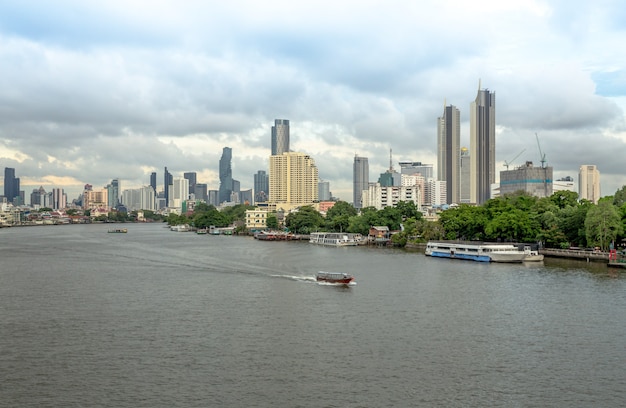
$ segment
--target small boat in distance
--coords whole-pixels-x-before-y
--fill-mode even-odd
[[[319,282],[325,282],[330,283],[347,285],[351,283],[354,279],[354,278],[351,274],[335,272],[329,272],[319,271],[316,276],[316,280]]]
[[[109,228],[108,233],[126,233],[129,231],[125,228],[117,228],[115,229],[110,229]]]

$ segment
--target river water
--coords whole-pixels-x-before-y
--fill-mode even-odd
[[[328,248],[301,242],[264,242],[250,238],[171,232],[161,224],[142,225],[126,224],[128,234],[107,234],[108,225],[84,225],[0,229],[0,407],[622,407],[626,405],[626,272],[611,271],[603,264],[548,259],[541,264],[489,264],[430,258],[419,252],[374,248]],[[352,272],[357,284],[347,288],[314,282],[314,273],[319,270]]]

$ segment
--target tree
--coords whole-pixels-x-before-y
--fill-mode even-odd
[[[269,213],[266,219],[266,225],[268,229],[278,229],[278,220],[276,214],[272,213]]]
[[[589,209],[584,223],[587,241],[588,245],[598,246],[604,250],[608,249],[610,243],[614,242],[616,237],[624,232],[620,215],[616,207],[612,205],[612,201],[604,200],[600,200],[598,204]]]
[[[558,208],[562,209],[568,206],[574,207],[578,205],[578,193],[566,190],[561,190],[563,191],[558,191],[553,193],[549,198]]]
[[[617,190],[613,197],[613,204],[617,207],[622,207],[625,203],[626,205],[626,185],[621,187],[621,189]]]
[[[344,201],[338,201],[327,211],[325,224],[327,229],[330,231],[347,231],[349,226],[349,221],[350,217],[357,215],[357,210],[350,204]]]
[[[291,231],[306,234],[317,230],[324,225],[324,220],[320,213],[311,206],[303,206],[296,212],[288,214],[285,220],[285,226]]]

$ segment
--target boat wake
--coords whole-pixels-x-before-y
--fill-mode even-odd
[[[295,281],[315,283],[319,285],[328,286],[356,286],[357,282],[353,281],[348,284],[331,282],[317,281],[317,278],[314,276],[301,276],[289,275],[275,274],[271,277],[287,279]]]

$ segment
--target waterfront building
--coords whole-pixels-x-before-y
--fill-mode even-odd
[[[152,186],[143,186],[142,188],[125,190],[122,193],[122,202],[128,211],[149,210],[155,211],[157,208],[157,204],[156,195]]]
[[[448,204],[460,202],[460,113],[459,109],[452,105],[444,107],[443,115],[437,119],[437,128],[438,136],[437,140],[438,150],[438,155],[437,180],[446,181],[446,201]]]
[[[289,152],[290,144],[290,133],[289,120],[283,119],[275,119],[275,123],[271,130],[271,155],[280,155],[286,152]]]
[[[491,92],[487,89],[481,90],[479,82],[479,89],[476,98],[470,105],[470,202],[480,205],[490,199],[491,185],[496,182],[495,163],[495,92]]]
[[[597,204],[600,197],[600,173],[596,166],[597,165],[581,165],[579,171],[579,199],[585,199]]]
[[[263,170],[258,170],[254,177],[254,202],[259,203],[266,202],[269,196],[269,175]]]
[[[93,210],[100,209],[103,211],[107,211],[111,208],[108,207],[108,188],[103,188],[99,190],[93,190],[92,186],[87,184],[83,193],[83,209]]]
[[[548,197],[552,195],[553,189],[553,168],[549,166],[543,167],[534,167],[532,161],[527,161],[525,164],[511,170],[501,171],[500,174],[499,192],[500,196],[511,193],[522,191],[539,198]]]
[[[364,192],[368,190],[369,182],[369,166],[367,157],[361,157],[356,154],[354,158],[353,169],[353,206],[358,209],[362,208],[362,199]]]
[[[276,209],[281,208],[287,211],[293,208],[304,205],[311,205],[318,202],[319,198],[318,193],[318,169],[312,157],[306,154],[298,152],[287,152],[280,155],[271,155],[269,161],[269,183],[270,191],[269,202],[276,205]]]
[[[249,231],[262,230],[267,228],[267,217],[269,213],[266,208],[258,208],[258,207],[250,210],[246,210],[245,217],[246,227]]]

